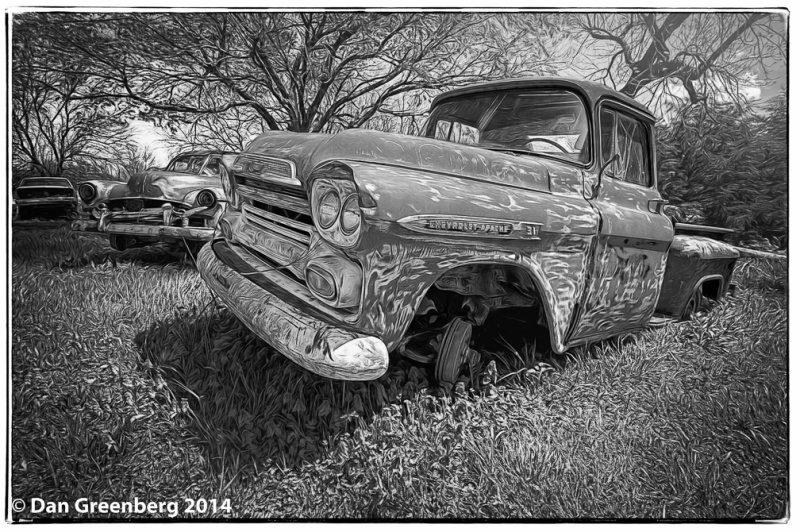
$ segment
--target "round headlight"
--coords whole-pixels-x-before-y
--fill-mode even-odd
[[[81,183],[78,188],[78,193],[80,197],[84,202],[88,202],[92,200],[97,195],[97,190],[95,186],[89,183]]]
[[[345,200],[341,213],[341,229],[344,234],[351,235],[357,231],[361,222],[361,212],[359,206],[358,196],[356,194],[352,194]]]
[[[203,190],[198,193],[196,200],[196,202],[199,206],[208,207],[212,207],[216,202],[216,196],[212,191],[208,190]]]
[[[329,190],[323,194],[319,201],[318,210],[317,208],[319,223],[321,228],[326,229],[330,228],[334,223],[339,215],[341,204],[337,190]]]

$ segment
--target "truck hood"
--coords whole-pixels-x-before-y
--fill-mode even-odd
[[[525,155],[517,155],[427,138],[359,129],[351,129],[334,135],[281,132],[265,132],[248,146],[247,152],[273,156],[288,159],[295,163],[299,180],[304,181],[317,164],[332,160],[355,161],[390,165],[502,184],[544,192],[549,191],[549,166],[563,168],[563,164]]]
[[[182,202],[189,193],[203,189],[212,189],[218,192],[220,198],[222,193],[222,185],[219,177],[211,176],[201,176],[179,172],[157,171],[148,171],[133,175],[125,186],[114,187],[109,194],[109,199],[126,198],[134,197],[139,198],[164,199],[164,200]]]

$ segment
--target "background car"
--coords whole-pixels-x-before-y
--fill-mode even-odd
[[[13,197],[17,210],[16,218],[23,219],[31,217],[35,212],[42,213],[46,212],[64,214],[74,214],[78,201],[75,188],[69,179],[58,177],[30,177],[23,179],[13,192]]]
[[[220,204],[225,198],[222,182],[236,157],[234,153],[211,151],[180,154],[162,170],[150,170],[136,174],[126,183],[96,180],[83,182],[78,187],[82,213],[88,214],[88,219],[76,221],[72,226],[73,230],[108,232],[111,246],[118,250],[159,241],[182,242],[204,242],[211,238]]]

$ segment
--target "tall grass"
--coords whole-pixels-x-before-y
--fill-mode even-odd
[[[72,234],[63,228],[41,230],[32,225],[15,227],[12,237],[12,497],[70,501],[82,496],[100,500],[180,500],[184,497],[231,498],[232,517],[279,519],[377,518],[538,519],[773,519],[785,516],[787,500],[787,367],[785,274],[761,263],[742,263],[737,272],[738,292],[696,319],[602,343],[542,363],[526,352],[498,362],[497,386],[463,390],[450,399],[434,395],[428,368],[395,361],[382,379],[365,383],[334,382],[304,371],[257,339],[212,297],[188,260],[162,246],[116,253],[99,237]],[[538,371],[525,371],[521,364],[537,364]],[[18,518],[44,518],[24,512]]]

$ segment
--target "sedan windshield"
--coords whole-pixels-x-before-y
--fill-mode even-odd
[[[431,114],[426,133],[427,137],[492,149],[547,155],[583,163],[589,161],[588,123],[584,104],[575,93],[561,89],[521,90],[484,92],[448,99],[437,105]]]
[[[184,155],[176,158],[170,163],[166,170],[169,171],[181,172],[199,174],[207,155]]]

